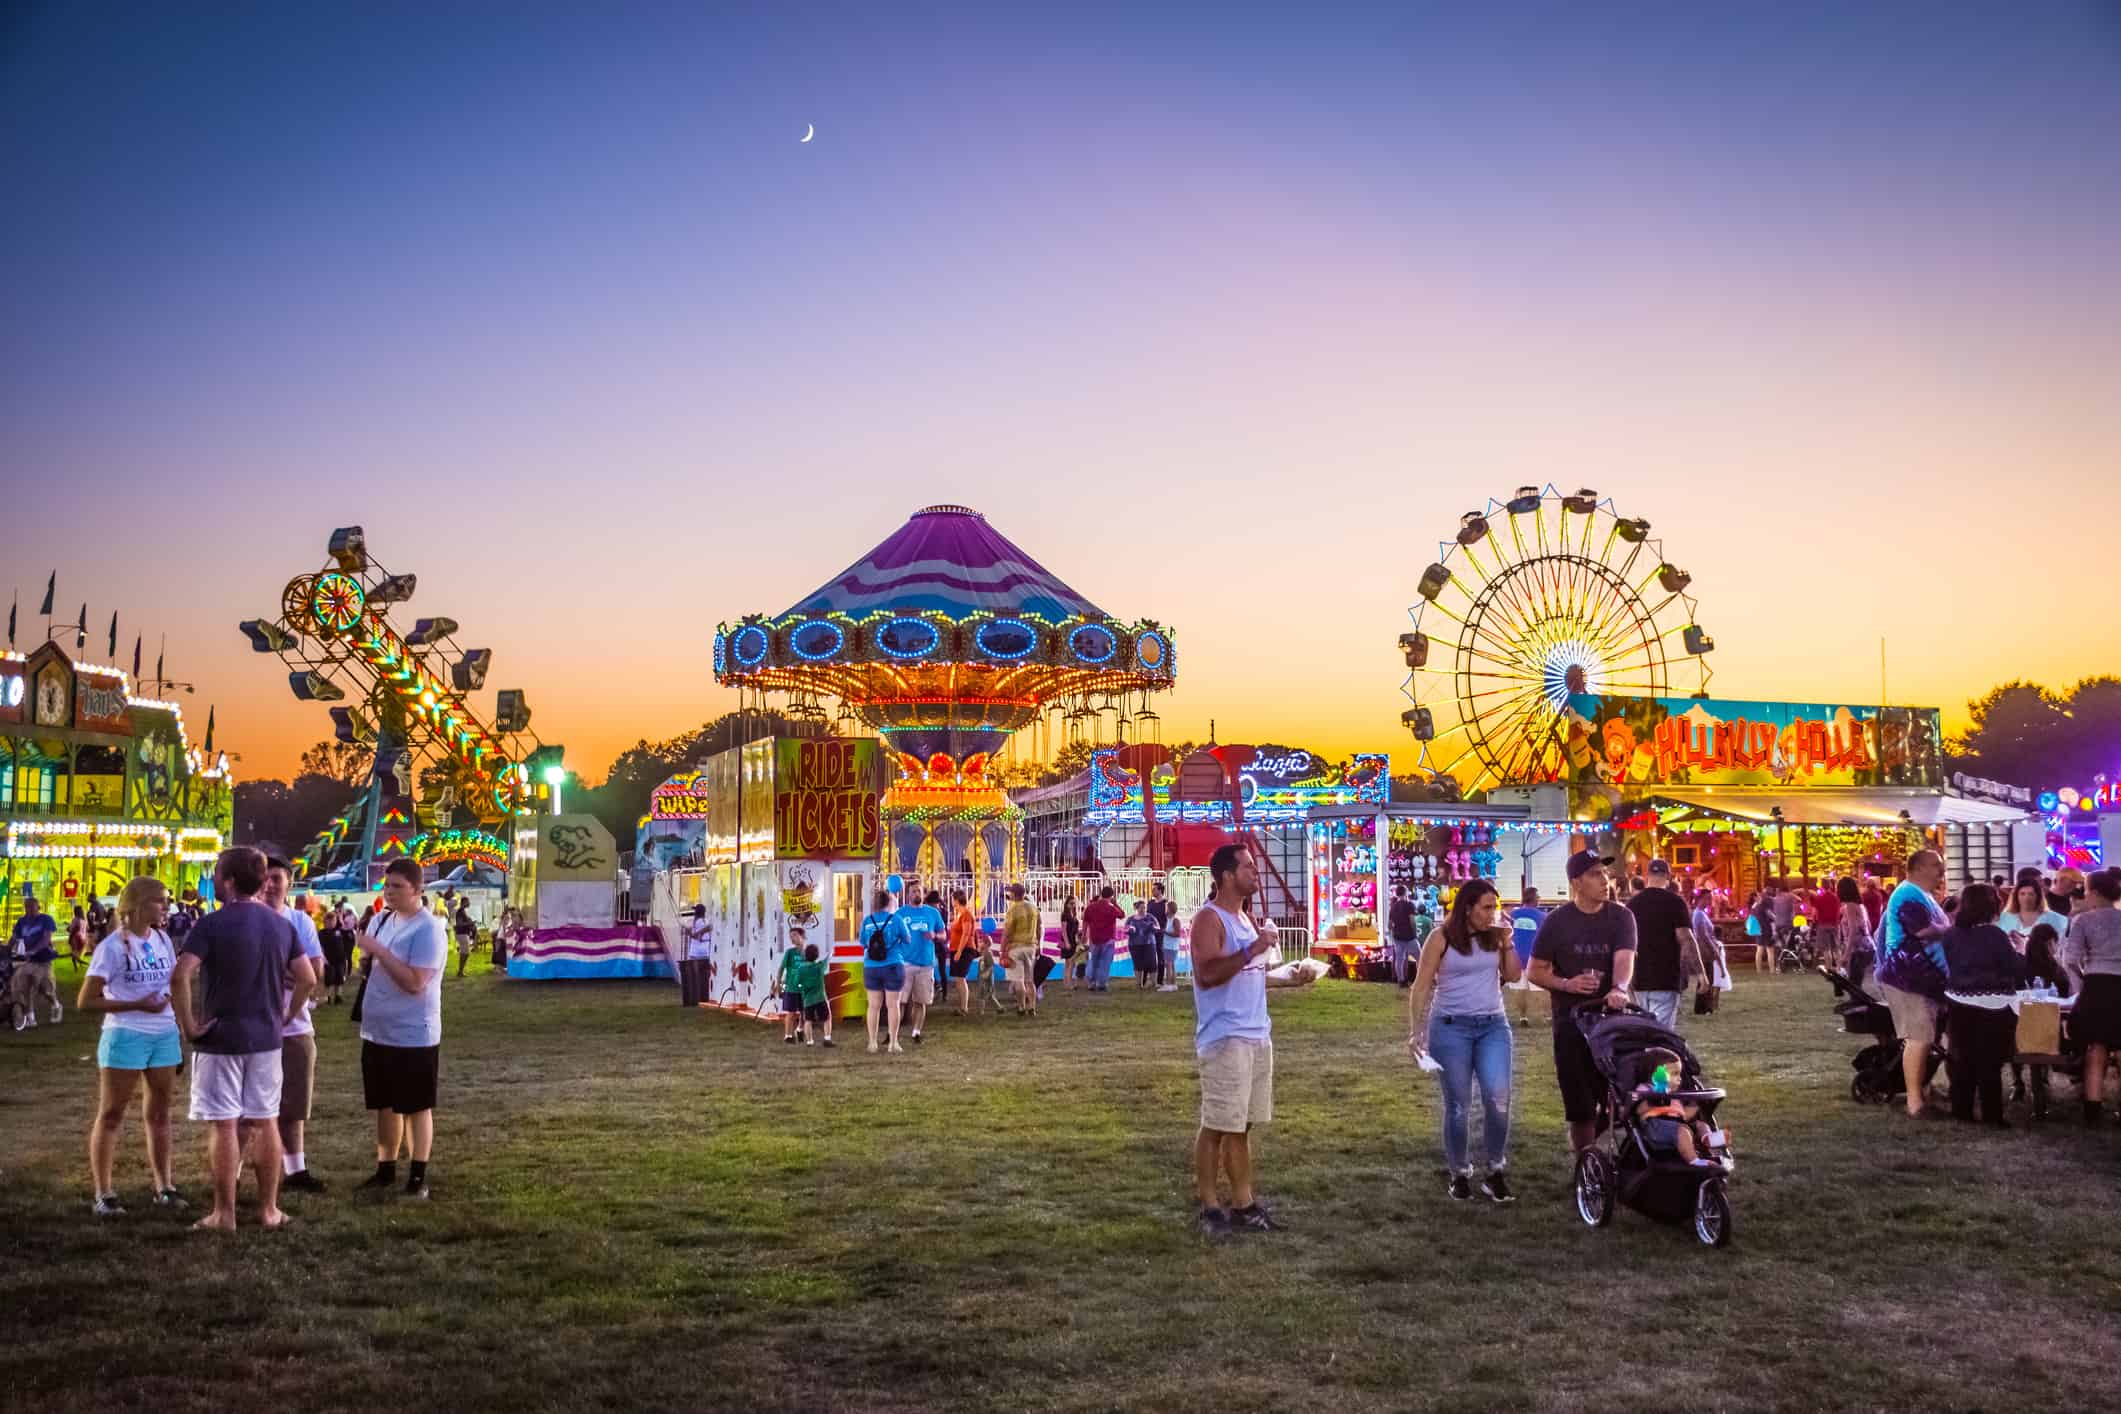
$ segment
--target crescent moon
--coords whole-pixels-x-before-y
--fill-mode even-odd
[[[807,143],[811,141],[815,134],[814,124],[806,124],[806,132],[799,141],[803,143]]]

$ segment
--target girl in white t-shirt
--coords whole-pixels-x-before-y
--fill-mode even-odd
[[[169,997],[169,979],[177,953],[164,928],[171,901],[166,885],[151,877],[132,879],[120,896],[118,928],[96,946],[76,1005],[82,1010],[105,1013],[98,1049],[99,1101],[87,1139],[95,1194],[91,1211],[99,1217],[121,1216],[125,1211],[116,1198],[113,1176],[115,1154],[127,1111],[144,1075],[147,1087],[145,1110],[147,1149],[156,1206],[179,1208],[188,1206],[171,1182],[170,1107],[175,1077],[182,1062],[178,1025]]]

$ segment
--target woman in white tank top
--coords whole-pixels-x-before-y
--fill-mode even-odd
[[[1481,1090],[1487,1175],[1479,1191],[1496,1204],[1514,1201],[1504,1176],[1507,1154],[1513,1050],[1512,1031],[1503,1010],[1502,984],[1518,980],[1519,962],[1507,928],[1499,926],[1499,897],[1492,883],[1478,879],[1459,886],[1446,921],[1424,942],[1415,982],[1409,993],[1409,1048],[1425,1069],[1435,1068],[1443,1096],[1443,1139],[1452,1199],[1465,1200],[1473,1196],[1468,1113],[1476,1079]]]

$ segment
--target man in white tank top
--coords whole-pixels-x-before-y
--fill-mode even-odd
[[[1256,865],[1242,845],[1218,847],[1210,861],[1213,896],[1195,917],[1191,928],[1197,1052],[1200,1066],[1202,1101],[1195,1161],[1200,1230],[1208,1236],[1276,1230],[1277,1225],[1254,1194],[1248,1136],[1250,1126],[1271,1120],[1273,1055],[1265,992],[1269,984],[1266,957],[1279,935],[1271,922],[1255,925],[1245,910],[1258,885]],[[1219,1206],[1217,1187],[1219,1171],[1228,1173],[1231,1196],[1230,1209]]]

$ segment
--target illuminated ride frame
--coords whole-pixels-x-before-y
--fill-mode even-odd
[[[1494,805],[1524,807],[1535,822],[1572,822],[1631,873],[1662,857],[1686,889],[1702,886],[1740,898],[1770,878],[1895,871],[1915,847],[1938,847],[1952,882],[2005,873],[2040,849],[2025,811],[1945,794],[1938,713],[1920,707],[1718,700],[1709,697],[1707,657],[1716,645],[1700,626],[1689,573],[1669,561],[1646,519],[1627,517],[1592,489],[1563,494],[1549,487],[1521,487],[1511,498],[1468,513],[1418,583],[1413,630],[1399,638],[1412,705],[1403,715],[1437,781]],[[1564,886],[1557,856],[1549,854],[1544,875],[1525,880],[1551,892]]]
[[[492,652],[457,645],[458,623],[446,617],[420,618],[406,631],[393,624],[390,611],[415,593],[416,575],[390,573],[368,554],[360,526],[333,531],[325,568],[287,582],[278,619],[247,619],[240,626],[256,652],[276,654],[287,667],[290,690],[297,700],[329,703],[337,740],[372,749],[370,778],[361,796],[304,850],[296,864],[311,889],[371,890],[392,858],[408,856],[433,867],[458,859],[500,872],[508,869],[510,852],[504,836],[516,816],[549,809],[560,748],[541,746],[529,731],[530,712],[522,691],[502,690],[490,726],[467,701],[485,682]]]
[[[971,877],[976,891],[1022,872],[1021,812],[987,776],[988,764],[1013,734],[1055,711],[1073,726],[1108,711],[1153,722],[1149,695],[1173,684],[1176,650],[1170,630],[1151,620],[1128,624],[1114,619],[1068,587],[967,507],[938,504],[925,508],[858,562],[778,616],[751,615],[719,629],[713,647],[715,678],[738,689],[791,695],[790,716],[825,723],[825,699],[837,699],[840,734],[865,728],[882,737],[899,768],[883,802],[886,868],[916,878]]]

